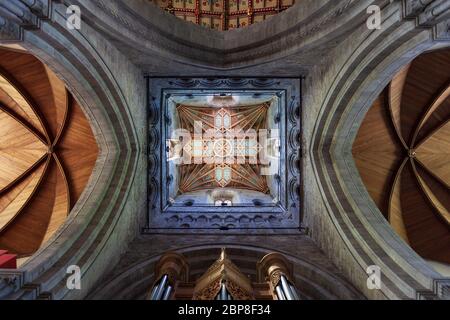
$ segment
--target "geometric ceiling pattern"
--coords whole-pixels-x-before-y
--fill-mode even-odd
[[[244,189],[267,193],[269,190],[265,176],[261,175],[260,161],[258,161],[259,147],[257,133],[267,127],[267,111],[270,105],[266,103],[254,106],[226,107],[219,108],[203,107],[197,107],[178,105],[177,110],[181,128],[190,132],[193,139],[180,150],[179,158],[184,159],[187,154],[194,159],[188,163],[179,164],[180,177],[179,192],[184,193],[226,187],[240,189]],[[201,138],[195,138],[195,123],[201,123]],[[255,133],[253,137],[249,132]]]
[[[77,102],[70,94],[61,80],[49,69],[34,57],[26,53],[0,49],[0,249],[4,249],[23,257],[31,255],[43,245],[65,221],[71,210],[79,198],[90,176],[96,161],[98,152],[97,145],[89,124]]]
[[[148,223],[143,232],[148,233],[163,229],[170,233],[208,232],[213,229],[224,229],[239,233],[265,233],[274,228],[283,228],[284,232],[297,232],[300,225],[300,178],[298,169],[300,124],[300,80],[283,78],[152,78],[149,82],[148,91],[150,95],[148,111],[151,116],[148,128],[150,142],[148,151],[149,195]],[[223,164],[225,173],[215,174]]]
[[[354,159],[370,194],[395,231],[420,255],[427,259],[446,263],[450,263],[450,50],[441,50],[420,56],[396,75],[388,87],[377,100],[367,114],[353,146]]]
[[[295,0],[148,0],[151,2],[170,13],[184,20],[201,25],[205,27],[217,30],[228,30],[245,27],[252,24],[265,20],[265,19],[285,10],[294,5]]]

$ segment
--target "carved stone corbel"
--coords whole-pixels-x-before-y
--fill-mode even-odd
[[[417,300],[450,300],[450,280],[448,279],[435,279],[433,282],[433,289],[431,290],[425,291],[421,291],[417,292],[416,297]]]
[[[448,19],[446,20],[441,22],[435,26],[433,36],[436,41],[450,41],[450,19]]]
[[[0,35],[7,40],[22,40],[21,36],[22,32],[21,30],[17,31],[16,29],[39,29],[41,24],[41,20],[47,20],[51,18],[52,8],[52,0],[20,0],[16,1],[5,1],[0,3]],[[8,34],[13,35],[12,39],[8,39]],[[7,36],[3,35],[4,32]]]
[[[404,10],[404,16],[407,18],[416,18],[420,13],[424,11],[425,7],[433,2],[435,0],[403,0]]]

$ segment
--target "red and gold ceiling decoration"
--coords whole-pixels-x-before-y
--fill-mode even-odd
[[[295,4],[295,0],[148,0],[161,8],[184,20],[198,24],[208,28],[219,30],[227,30],[244,27],[264,20],[269,17],[287,9]]]
[[[354,159],[371,196],[394,229],[418,254],[427,259],[446,263],[450,263],[450,50],[442,50],[422,55],[400,71],[370,109],[357,136],[353,149]]]
[[[197,107],[178,105],[177,110],[181,128],[190,132],[192,139],[189,143],[185,143],[183,149],[177,148],[181,152],[178,157],[184,159],[187,153],[193,162],[182,162],[179,166],[180,178],[179,191],[184,193],[202,190],[226,187],[240,189],[246,189],[265,193],[269,191],[265,177],[260,174],[260,169],[258,135],[261,131],[266,128],[268,103],[255,106],[227,107],[218,108],[204,107]],[[177,149],[176,144],[182,142],[174,141],[173,149]],[[201,124],[200,128],[195,129],[196,123]],[[197,136],[200,130],[201,135]]]
[[[24,256],[30,256],[49,239],[64,222],[86,186],[96,161],[98,152],[97,145],[89,124],[77,102],[67,90],[63,82],[49,69],[34,57],[26,53],[0,49],[0,248]]]

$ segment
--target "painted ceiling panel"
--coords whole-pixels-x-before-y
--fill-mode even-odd
[[[217,30],[228,30],[245,27],[263,20],[287,9],[295,4],[295,0],[147,0],[150,2],[181,19],[201,25],[205,27]]]
[[[192,154],[194,163],[184,163],[179,165],[180,177],[179,191],[185,193],[203,190],[228,187],[240,189],[244,189],[267,193],[269,189],[265,177],[260,174],[259,163],[251,163],[250,158],[256,158],[259,151],[257,145],[253,145],[251,137],[247,137],[245,132],[250,129],[255,132],[266,127],[268,103],[254,106],[243,106],[227,108],[193,107],[182,105],[177,106],[178,116],[181,124],[181,128],[189,131],[193,139],[190,143],[186,144],[182,150],[184,155],[179,157],[184,159],[185,154]],[[203,138],[199,140],[195,138],[195,122],[202,122]],[[243,164],[236,163],[235,158],[239,156],[245,160]],[[229,132],[235,138],[228,138]],[[212,136],[208,136],[208,132],[213,132]],[[243,138],[239,138],[239,134],[243,135]],[[226,162],[230,158],[232,163]]]

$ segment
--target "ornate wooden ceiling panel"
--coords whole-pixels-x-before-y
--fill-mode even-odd
[[[31,130],[28,130],[26,126],[21,123],[11,114],[2,109],[0,112],[0,135],[1,139],[0,144],[0,162],[2,165],[0,169],[0,190],[7,189],[17,179],[26,173],[26,171],[40,161],[40,159],[46,155],[47,151],[46,145],[35,136]]]
[[[228,107],[218,108],[178,105],[177,109],[181,128],[189,131],[194,139],[183,148],[183,152],[188,152],[194,156],[194,164],[190,163],[186,164],[182,163],[179,167],[180,173],[180,181],[179,190],[183,193],[226,187],[240,189],[246,189],[265,193],[269,192],[266,178],[261,174],[258,162],[258,150],[257,134],[259,130],[267,128],[267,111],[269,107],[269,102],[260,105],[252,106]],[[200,141],[195,139],[195,122],[203,124],[201,130],[205,133]],[[235,161],[236,157],[241,157],[245,163],[240,164]],[[247,130],[251,130],[256,134],[253,138],[248,135]],[[210,131],[211,137],[206,133]],[[232,161],[226,161],[231,157]]]
[[[440,50],[419,57],[399,72],[369,111],[358,134],[353,149],[354,158],[370,194],[395,231],[424,258],[450,264],[450,50]]]
[[[151,78],[149,82],[149,152],[149,214],[148,227],[143,232],[152,232],[156,229],[163,229],[167,232],[215,232],[213,230],[233,229],[236,233],[245,232],[263,233],[272,228],[283,228],[283,232],[298,232],[300,225],[301,194],[299,164],[301,132],[300,123],[300,79],[276,78],[267,79],[255,78]],[[209,140],[207,131],[226,132],[229,128],[255,129],[244,133],[250,137],[256,135],[256,150],[261,150],[257,155],[256,164],[250,162],[250,152],[244,157],[232,155],[223,163],[208,163],[204,160],[212,149],[220,159],[231,144],[223,141],[228,138],[217,139],[216,148],[208,148],[208,144],[191,144],[196,140]],[[195,155],[199,146],[198,159],[184,150],[189,144]],[[211,173],[210,167],[217,169],[217,164],[223,164],[223,171]],[[196,120],[202,122],[202,130],[196,129],[191,123]],[[180,184],[186,191],[199,187],[201,191],[180,193]],[[180,166],[193,166],[185,170],[186,175],[179,172]],[[266,190],[266,184],[270,191],[265,194],[254,190]],[[232,165],[239,165],[239,170],[233,171]],[[239,182],[239,187],[228,188],[223,186],[232,186]],[[239,131],[231,136],[239,138]],[[223,184],[216,188],[218,180]],[[185,113],[180,117],[179,110]],[[217,118],[216,113],[224,114]]]
[[[295,4],[295,0],[148,0],[170,13],[184,20],[198,24],[208,28],[219,30],[229,30],[237,28],[245,27],[254,23],[262,21],[269,17],[287,9]]]
[[[76,102],[67,90],[63,82],[50,70],[34,57],[28,54],[0,49],[0,248],[25,256],[33,254],[42,244],[46,242],[65,221],[71,209],[78,199],[88,180],[98,154],[96,142],[87,120]]]

